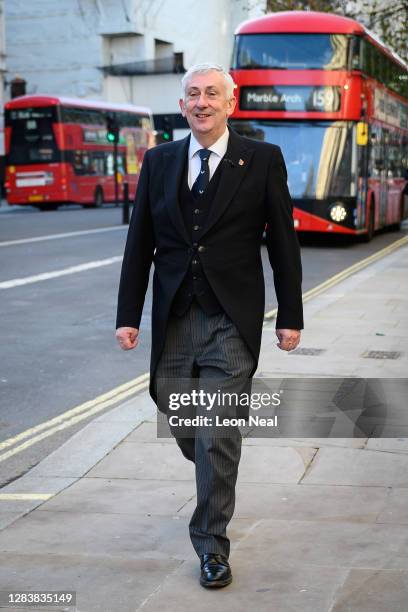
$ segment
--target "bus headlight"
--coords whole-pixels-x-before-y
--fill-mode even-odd
[[[340,202],[336,202],[330,209],[330,217],[333,221],[337,222],[341,222],[344,221],[347,216],[347,211],[344,205]]]

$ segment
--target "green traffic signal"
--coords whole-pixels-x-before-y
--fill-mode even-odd
[[[163,136],[162,134],[164,140],[170,140],[170,136],[169,132],[163,132]]]
[[[120,128],[116,118],[113,114],[109,114],[106,118],[106,124],[107,130],[106,137],[109,143],[119,143],[119,134]]]

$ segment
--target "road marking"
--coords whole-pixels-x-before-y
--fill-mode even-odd
[[[0,501],[16,501],[39,500],[47,500],[54,496],[56,493],[51,494],[33,493],[0,493]]]
[[[54,234],[35,237],[0,242],[0,247],[12,246],[15,245],[32,243],[44,241],[60,239],[70,237],[80,236],[92,234],[96,234],[111,231],[126,229],[128,229],[128,225],[123,225],[119,226],[110,226],[105,228],[101,228],[86,230],[81,230],[64,233]]]
[[[149,384],[149,374],[143,374],[137,378],[114,389],[96,398],[78,406],[50,420],[36,426],[19,434],[13,438],[8,439],[0,444],[0,450],[12,446],[24,438],[29,438],[27,441],[6,452],[0,454],[0,462],[4,461],[9,458],[52,435],[58,432],[68,428],[80,422],[110,406],[122,401],[139,392],[146,389]],[[30,438],[31,434],[35,434]],[[42,430],[46,430],[39,433]]]
[[[401,247],[408,244],[408,236],[405,236],[370,256],[357,262],[351,266],[336,274],[317,286],[309,290],[302,295],[303,302],[305,302],[325,291],[329,288],[333,286],[357,272]],[[264,325],[276,317],[278,308],[274,308],[266,313],[264,317]]]
[[[94,261],[54,271],[26,277],[18,278],[0,282],[0,290],[3,290],[43,281],[68,275],[117,263],[122,261],[123,257],[122,255],[100,260]]]
[[[139,387],[143,383],[147,383],[149,378],[149,374],[145,373],[102,394],[93,399],[79,405],[45,422],[28,429],[13,437],[0,443],[0,451],[11,446],[24,439],[45,429],[90,409],[102,402],[110,400],[135,387]]]

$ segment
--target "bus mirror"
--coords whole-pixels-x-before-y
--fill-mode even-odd
[[[361,146],[367,146],[368,140],[368,127],[367,123],[363,122],[358,122],[357,125],[357,144]]]

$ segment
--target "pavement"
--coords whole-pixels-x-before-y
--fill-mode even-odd
[[[396,432],[392,438],[244,438],[237,487],[236,509],[228,530],[231,546],[232,585],[212,592],[199,586],[199,562],[189,540],[188,523],[195,506],[195,467],[183,457],[173,439],[157,439],[155,407],[145,391],[94,420],[25,475],[0,490],[0,591],[76,591],[77,612],[179,611],[190,609],[201,612],[216,606],[224,611],[327,612],[408,612],[408,439]],[[399,248],[305,301],[305,326],[301,349],[291,355],[276,348],[274,321],[266,322],[257,377],[336,377],[405,378],[408,371],[408,245],[406,237]],[[73,609],[62,605],[57,608],[31,606],[30,610]]]

